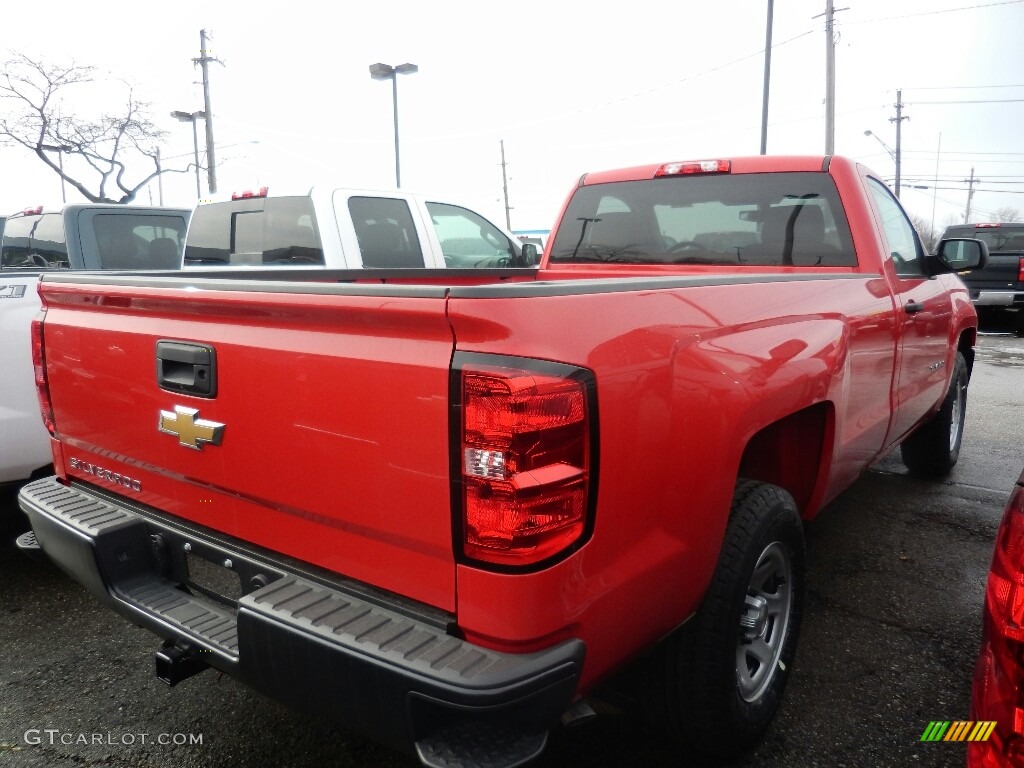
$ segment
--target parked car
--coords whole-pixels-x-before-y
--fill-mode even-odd
[[[968,768],[1018,768],[1024,764],[1024,472],[1022,472],[1008,502],[997,534],[992,563],[987,583],[983,617],[982,645],[974,673],[971,712],[971,719],[977,721],[996,721],[996,725],[988,741],[968,743]]]
[[[30,325],[40,308],[37,286],[41,274],[51,271],[117,269],[178,269],[190,209],[123,205],[75,204],[53,209],[36,207],[8,216],[0,240],[0,366],[3,370],[0,386],[0,484],[21,483],[49,466],[52,460],[49,436],[38,413],[31,356]]]
[[[978,223],[949,226],[944,232],[942,238],[971,238],[980,240],[986,243],[989,255],[985,264],[980,268],[965,273],[960,276],[969,290],[970,297],[981,315],[993,309],[1003,308],[1015,310],[1016,331],[1024,334],[1024,223]]]

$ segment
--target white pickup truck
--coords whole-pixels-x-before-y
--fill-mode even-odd
[[[400,191],[377,191],[316,186],[291,194],[269,193],[268,188],[235,194],[228,199],[200,204],[193,214],[185,243],[184,269],[205,269],[223,267],[268,267],[332,269],[372,268],[381,269],[507,268],[537,266],[537,250],[532,244],[525,247],[514,235],[468,207],[417,194]]]
[[[40,419],[34,376],[30,324],[41,308],[37,287],[41,273],[57,270],[115,270],[178,269],[190,211],[186,209],[118,205],[76,204],[54,209],[31,208],[7,217],[0,243],[0,367],[0,389],[0,485],[23,482],[52,463],[50,438]]]

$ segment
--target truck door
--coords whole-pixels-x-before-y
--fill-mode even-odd
[[[867,182],[882,230],[887,254],[884,265],[893,286],[897,311],[897,330],[899,342],[898,374],[895,378],[894,414],[891,420],[888,443],[904,435],[941,400],[947,387],[949,375],[947,355],[950,347],[950,326],[953,314],[949,294],[941,280],[926,277],[923,267],[924,250],[912,225],[897,200],[883,183],[868,177]]]

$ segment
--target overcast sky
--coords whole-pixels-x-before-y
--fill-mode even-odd
[[[461,200],[502,223],[505,217],[499,140],[505,141],[512,229],[548,228],[574,182],[584,172],[637,164],[759,153],[767,0],[720,0],[669,4],[662,0],[621,3],[521,0],[513,4],[459,1],[351,3],[180,0],[175,3],[60,0],[42,5],[11,3],[0,26],[0,53],[15,51],[48,61],[95,65],[104,78],[129,80],[167,136],[161,150],[167,165],[187,166],[193,148],[191,127],[169,117],[170,110],[200,111],[199,30],[211,36],[210,52],[224,63],[210,68],[220,193],[266,185],[279,191],[321,182],[375,189],[395,186],[391,84],[370,79],[369,64],[415,62],[420,72],[398,79],[403,188]],[[963,217],[971,168],[977,177],[971,219],[986,220],[1002,207],[1024,208],[1024,0],[836,0],[836,90],[835,153],[854,157],[891,180],[895,162],[869,130],[894,149],[897,89],[902,89],[903,202],[910,212],[939,227]],[[768,153],[820,154],[824,151],[825,48],[824,0],[783,0],[775,3]],[[60,180],[23,148],[0,147],[0,213],[61,201]],[[164,176],[164,203],[194,205],[194,175]],[[72,102],[77,113],[93,115],[110,87]],[[137,202],[159,201],[155,182]]]

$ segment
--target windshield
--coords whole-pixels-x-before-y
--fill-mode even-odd
[[[703,176],[678,176],[579,187],[569,204],[551,249],[552,263],[605,262],[644,264],[709,264],[753,266],[856,266],[857,262],[848,225],[833,180],[824,173],[769,173]]]

